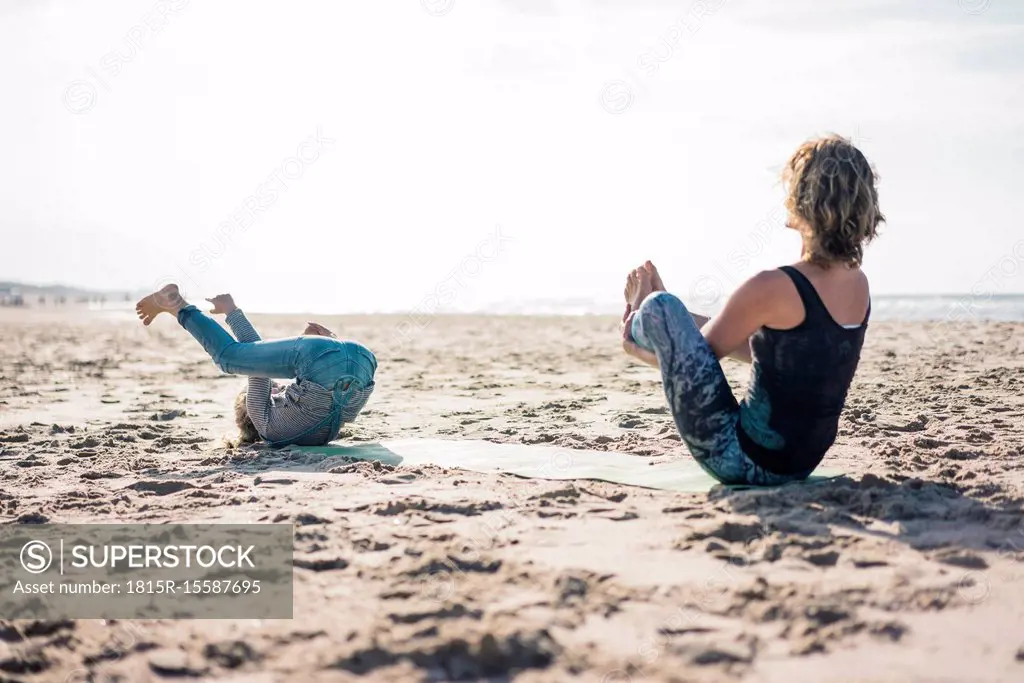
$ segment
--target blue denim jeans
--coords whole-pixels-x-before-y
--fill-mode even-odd
[[[364,346],[354,341],[344,341],[322,336],[303,336],[254,342],[238,342],[216,321],[191,305],[178,312],[178,321],[199,342],[221,370],[227,373],[257,377],[301,380],[312,382],[329,390],[340,382],[353,382],[363,388],[372,384],[377,365],[375,355]]]
[[[631,335],[638,346],[656,354],[662,376],[664,391],[681,438],[702,468],[720,482],[728,484],[775,485],[806,478],[811,472],[786,475],[772,473],[754,463],[743,451],[738,441],[739,406],[731,390],[717,357],[684,305],[675,295],[661,291],[652,293],[642,303],[631,324]]]

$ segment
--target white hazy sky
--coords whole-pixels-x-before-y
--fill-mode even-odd
[[[626,269],[649,257],[661,266],[670,287],[710,303],[749,274],[795,259],[799,241],[781,226],[779,168],[796,145],[809,136],[834,131],[851,136],[878,168],[886,227],[865,262],[876,293],[967,292],[988,277],[991,291],[1024,291],[1024,4],[1015,0],[703,0],[409,0],[405,2],[349,2],[0,0],[0,146],[8,162],[0,166],[0,278],[104,288],[143,288],[178,280],[192,297],[229,290],[250,310],[350,311],[412,308],[442,301],[462,309],[541,298],[617,302]]]

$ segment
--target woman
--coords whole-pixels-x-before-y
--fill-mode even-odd
[[[332,331],[310,322],[303,336],[263,342],[242,311],[236,307],[230,294],[207,299],[213,304],[212,314],[223,314],[237,341],[214,320],[183,300],[176,285],[172,284],[142,299],[135,307],[139,317],[147,327],[159,313],[170,313],[203,347],[222,371],[250,376],[244,400],[236,399],[236,421],[242,433],[242,441],[255,441],[257,436],[272,446],[297,445],[323,445],[337,437],[342,424],[353,422],[373,391],[377,360],[370,350],[357,342],[336,340]],[[280,391],[274,393],[271,378],[296,379]]]
[[[787,191],[788,225],[802,236],[801,258],[794,264],[759,273],[738,288],[715,319],[690,314],[679,299],[668,293],[651,261],[628,274],[625,293],[627,304],[623,325],[623,347],[628,354],[661,369],[665,393],[681,436],[699,465],[720,481],[731,484],[773,485],[807,478],[835,440],[839,418],[860,356],[870,312],[869,284],[860,267],[864,246],[875,237],[877,225],[885,219],[879,208],[874,172],[862,153],[843,137],[831,136],[805,143],[791,156],[782,175]],[[753,364],[745,398],[736,402],[718,360],[728,356]]]

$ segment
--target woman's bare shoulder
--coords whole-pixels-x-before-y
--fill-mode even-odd
[[[755,310],[762,319],[761,324],[772,324],[778,317],[787,318],[790,300],[795,292],[792,282],[784,272],[778,269],[762,270],[750,277],[734,292],[730,302],[737,309]]]
[[[788,291],[792,286],[789,276],[779,268],[760,271],[748,279],[741,287],[760,298],[773,298]]]

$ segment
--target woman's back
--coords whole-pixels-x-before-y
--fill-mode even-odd
[[[751,338],[752,369],[746,397],[741,401],[738,436],[741,447],[756,464],[776,473],[794,473],[814,469],[834,441],[842,408],[859,360],[870,310],[869,293],[866,279],[859,269],[818,269],[805,265],[801,268],[786,266],[780,269],[791,284],[770,326],[761,327]]]

